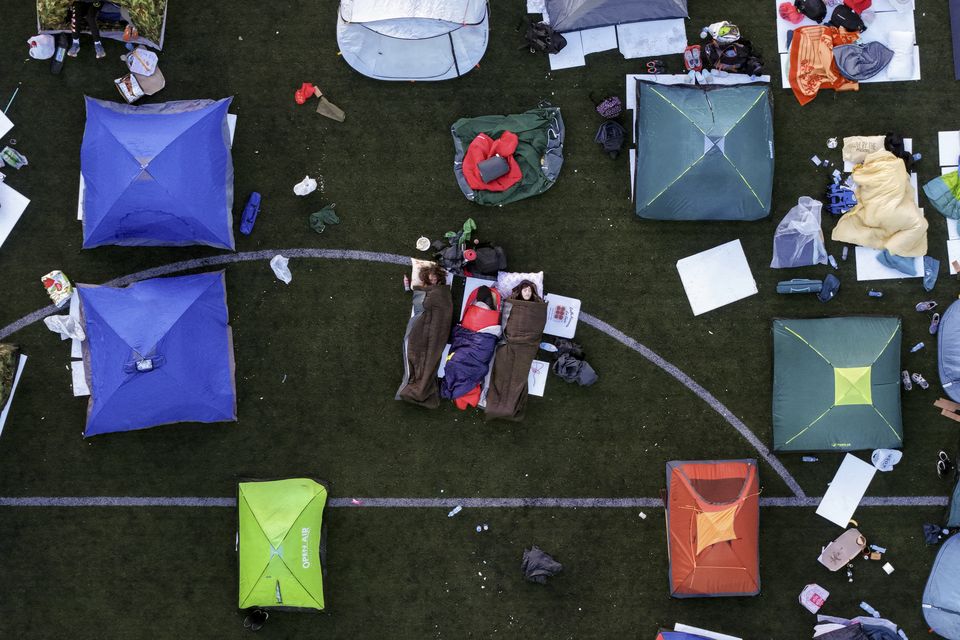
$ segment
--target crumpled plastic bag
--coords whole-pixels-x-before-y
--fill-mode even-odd
[[[29,52],[30,57],[39,60],[44,60],[53,57],[55,50],[55,41],[53,36],[48,34],[43,34],[30,37],[28,43],[30,47]]]
[[[295,185],[293,188],[294,193],[299,196],[305,196],[317,189],[317,181],[306,175],[303,180]]]
[[[827,264],[827,257],[821,225],[821,215],[822,203],[809,197],[804,196],[798,199],[798,204],[787,213],[778,225],[774,235],[772,268],[787,268],[820,264]]]
[[[44,318],[44,322],[48,329],[59,334],[62,340],[73,339],[81,341],[85,340],[85,333],[79,322],[74,318],[68,315],[55,315]]]
[[[292,280],[292,274],[288,266],[289,259],[279,254],[271,258],[270,265],[277,278],[287,284],[289,284]]]
[[[892,449],[877,449],[872,452],[871,458],[871,462],[879,471],[884,472],[892,471],[895,465],[901,460],[903,455],[901,451]]]

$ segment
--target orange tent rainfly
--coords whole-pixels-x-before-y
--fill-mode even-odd
[[[759,562],[759,480],[756,460],[729,460],[725,461],[673,461],[667,463],[667,510],[668,550],[671,596],[678,597],[748,596],[760,593]]]

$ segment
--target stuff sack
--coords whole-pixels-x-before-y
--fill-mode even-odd
[[[827,8],[824,0],[795,0],[794,5],[798,11],[815,22],[820,23],[826,18]]]
[[[525,37],[529,50],[533,53],[543,53],[554,54],[559,52],[566,46],[567,42],[563,35],[558,33],[548,24],[541,22],[534,23],[530,22],[528,25]]]
[[[838,5],[833,12],[830,21],[825,24],[845,29],[848,31],[855,31],[864,32],[867,28],[864,22],[859,14],[847,5]]]
[[[29,54],[31,58],[36,59],[43,60],[52,58],[55,51],[55,41],[53,35],[43,34],[31,37],[28,41],[29,48]]]

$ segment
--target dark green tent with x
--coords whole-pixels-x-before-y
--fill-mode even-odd
[[[776,319],[773,323],[774,356],[773,407],[773,435],[775,451],[844,451],[901,447],[903,438],[899,379],[900,365],[901,323],[899,318],[862,316],[796,320]]]
[[[773,123],[770,89],[767,84],[749,84],[730,86],[663,85],[637,81],[635,200],[636,214],[643,218],[674,220],[755,220],[770,214],[774,168]]]

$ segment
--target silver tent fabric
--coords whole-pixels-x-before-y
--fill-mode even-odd
[[[865,80],[873,77],[882,71],[890,62],[895,53],[880,42],[874,41],[863,44],[853,44],[834,47],[833,55],[841,74],[850,80],[859,81]]]
[[[552,28],[559,32],[566,32],[643,21],[688,17],[687,0],[545,0],[546,15]]]
[[[435,81],[453,78],[466,74],[478,64],[487,47],[489,31],[488,6],[486,0],[341,0],[338,13],[337,40],[342,57],[350,66],[362,74],[376,79],[398,81]]]

